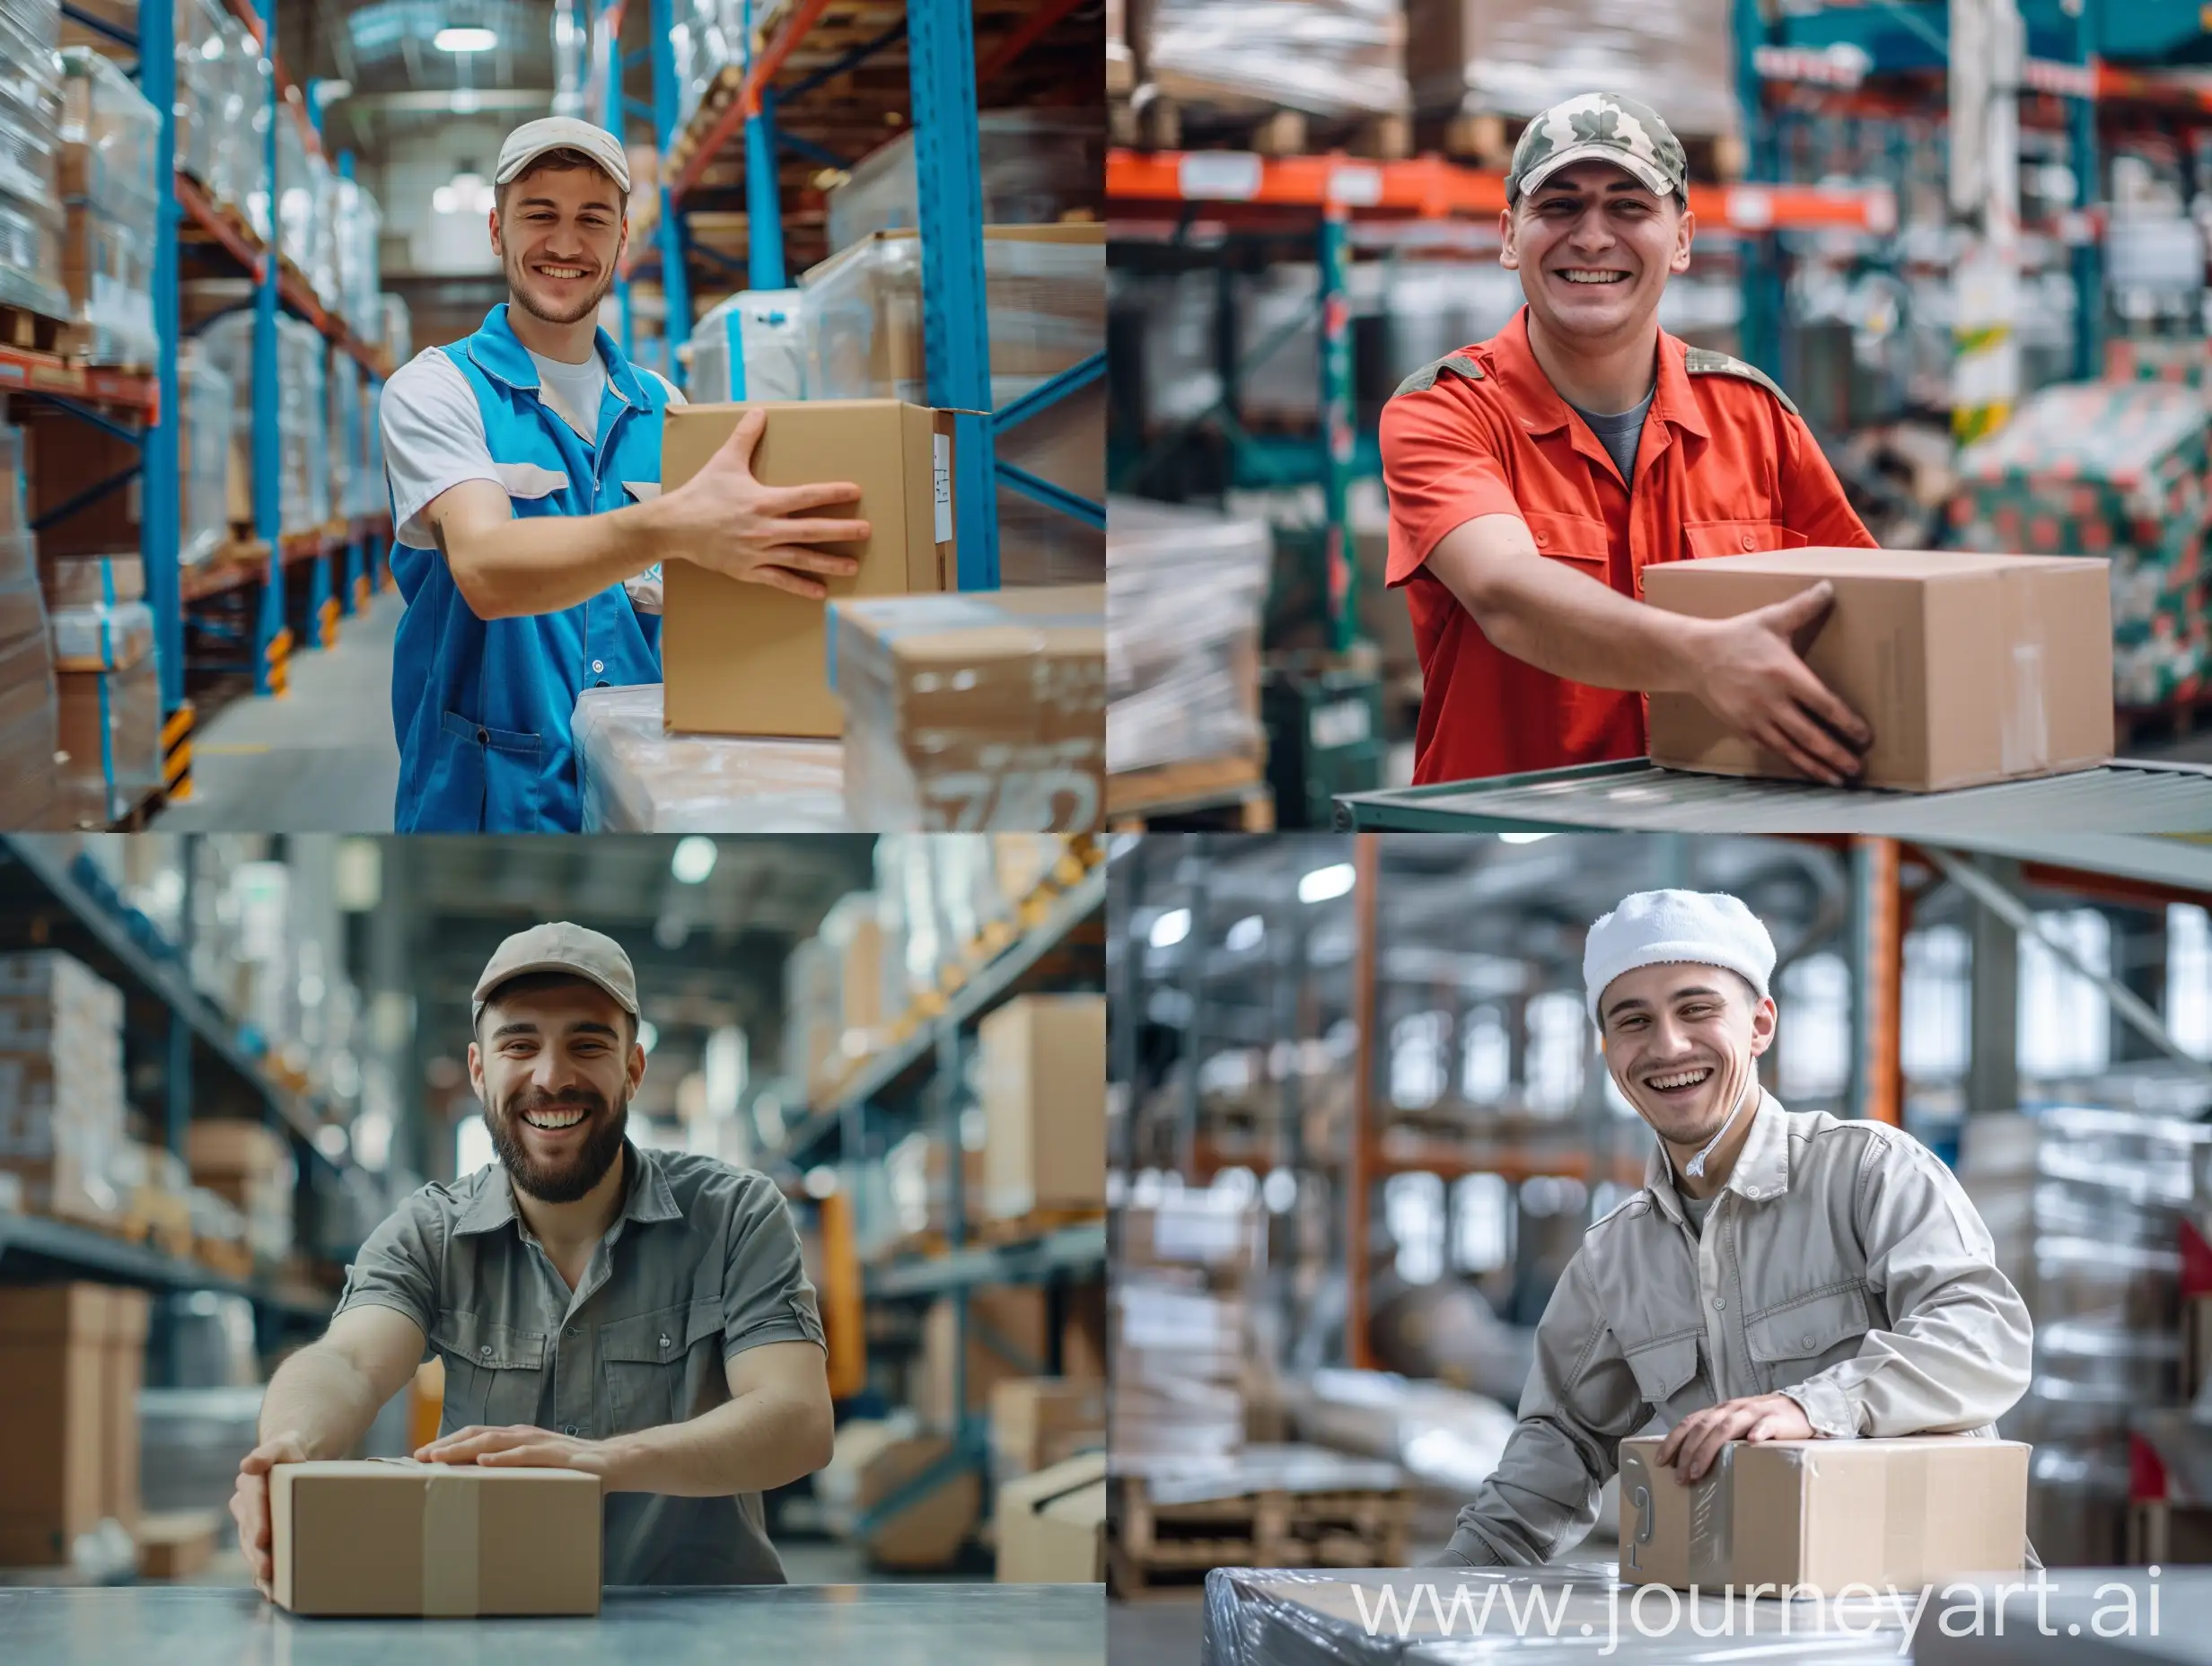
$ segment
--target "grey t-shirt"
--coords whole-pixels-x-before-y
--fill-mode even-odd
[[[1646,416],[1655,396],[1655,385],[1639,403],[1628,411],[1610,416],[1593,413],[1578,406],[1569,406],[1582,417],[1615,461],[1624,484],[1632,483],[1634,465]]]
[[[1677,1196],[1692,1231],[1701,1236],[1703,1225],[1718,1197],[1718,1193],[1701,1198],[1693,1197],[1678,1189]]]
[[[452,1183],[423,1186],[373,1230],[351,1267],[336,1311],[364,1303],[388,1306],[414,1319],[446,1369],[441,1435],[471,1425],[533,1425],[594,1440],[694,1418],[731,1399],[724,1363],[744,1349],[777,1341],[824,1342],[815,1291],[804,1273],[798,1233],[784,1198],[769,1177],[698,1155],[639,1148],[627,1141],[625,1203],[573,1293],[517,1213],[506,1171],[496,1162]],[[767,1533],[760,1495],[686,1497],[625,1492],[604,1496],[602,1579],[606,1585],[784,1583],[785,1572]]]

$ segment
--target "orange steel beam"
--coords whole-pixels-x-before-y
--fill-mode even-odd
[[[750,68],[737,94],[708,129],[705,137],[695,146],[683,170],[670,188],[671,202],[678,202],[698,181],[748,118],[759,112],[761,94],[794,48],[828,7],[830,0],[798,0],[788,19]]]
[[[1347,1355],[1356,1369],[1374,1369],[1369,1334],[1370,1209],[1376,1160],[1374,1088],[1376,1064],[1378,893],[1380,835],[1362,833],[1354,838],[1354,885],[1355,943],[1353,1010],[1357,1030],[1347,1204]]]
[[[978,73],[977,83],[979,90],[1001,74],[1042,35],[1074,11],[1083,0],[1042,0],[1017,26]]]
[[[1863,837],[1855,840],[1856,850],[1866,859],[1869,915],[1865,951],[1871,960],[1871,998],[1862,1045],[1867,1049],[1864,1062],[1870,1087],[1865,1105],[1868,1118],[1901,1126],[1903,1087],[1901,1065],[1901,994],[1905,926],[1899,842],[1890,838]]]

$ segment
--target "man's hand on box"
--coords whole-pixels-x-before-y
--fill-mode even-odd
[[[825,577],[850,577],[858,571],[858,557],[819,547],[863,541],[871,534],[865,520],[810,518],[809,512],[858,502],[859,489],[849,482],[834,482],[787,487],[766,487],[752,475],[752,457],[767,424],[766,413],[757,409],[746,413],[728,439],[693,478],[655,501],[668,553],[740,580],[769,585],[812,600],[826,597]]]
[[[1669,1430],[1656,1454],[1658,1463],[1673,1468],[1677,1481],[1686,1484],[1701,1479],[1727,1442],[1738,1440],[1751,1442],[1813,1439],[1816,1434],[1799,1403],[1782,1393],[1738,1398],[1690,1414]]]
[[[268,1471],[278,1463],[307,1461],[304,1442],[297,1435],[282,1435],[262,1442],[241,1460],[230,1508],[238,1530],[239,1541],[261,1594],[273,1600],[273,1559],[270,1528]]]
[[[624,1448],[620,1442],[586,1439],[533,1425],[485,1426],[470,1425],[416,1450],[414,1456],[423,1461],[505,1467],[575,1469],[601,1476],[610,1492],[621,1490]]]
[[[1731,618],[1700,622],[1701,641],[1694,693],[1729,726],[1818,781],[1839,786],[1860,772],[1860,756],[1874,740],[1869,727],[1812,671],[1799,654],[1796,643],[1814,631],[1834,604],[1834,585],[1825,581],[1786,601]]]

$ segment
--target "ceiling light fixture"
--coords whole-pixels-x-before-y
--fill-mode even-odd
[[[481,27],[447,27],[437,31],[433,43],[437,49],[452,54],[463,55],[492,50],[497,46],[498,37],[493,30]]]

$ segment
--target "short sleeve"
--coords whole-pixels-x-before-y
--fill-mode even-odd
[[[826,1346],[815,1290],[805,1274],[798,1232],[786,1200],[765,1175],[743,1174],[733,1212],[724,1290],[724,1358],[749,1348],[777,1341],[809,1341]]]
[[[1509,483],[1489,418],[1445,379],[1433,388],[1392,398],[1384,407],[1381,422],[1381,449],[1390,513],[1387,583],[1394,587],[1410,580],[1442,539],[1459,526],[1481,516],[1523,513]]]
[[[437,1307],[437,1286],[446,1227],[443,1216],[426,1192],[417,1192],[408,1198],[371,1232],[350,1266],[333,1315],[355,1306],[375,1305],[391,1308],[413,1319],[426,1336],[433,1330]]]
[[[1840,482],[1808,427],[1799,416],[1777,408],[1783,426],[1783,468],[1781,479],[1785,526],[1816,547],[1874,548],[1878,545],[1850,505]]]
[[[470,479],[499,480],[488,447],[482,411],[462,373],[440,348],[422,352],[389,379],[380,399],[379,414],[396,539],[417,548],[432,547],[432,530],[417,518],[443,492]]]

